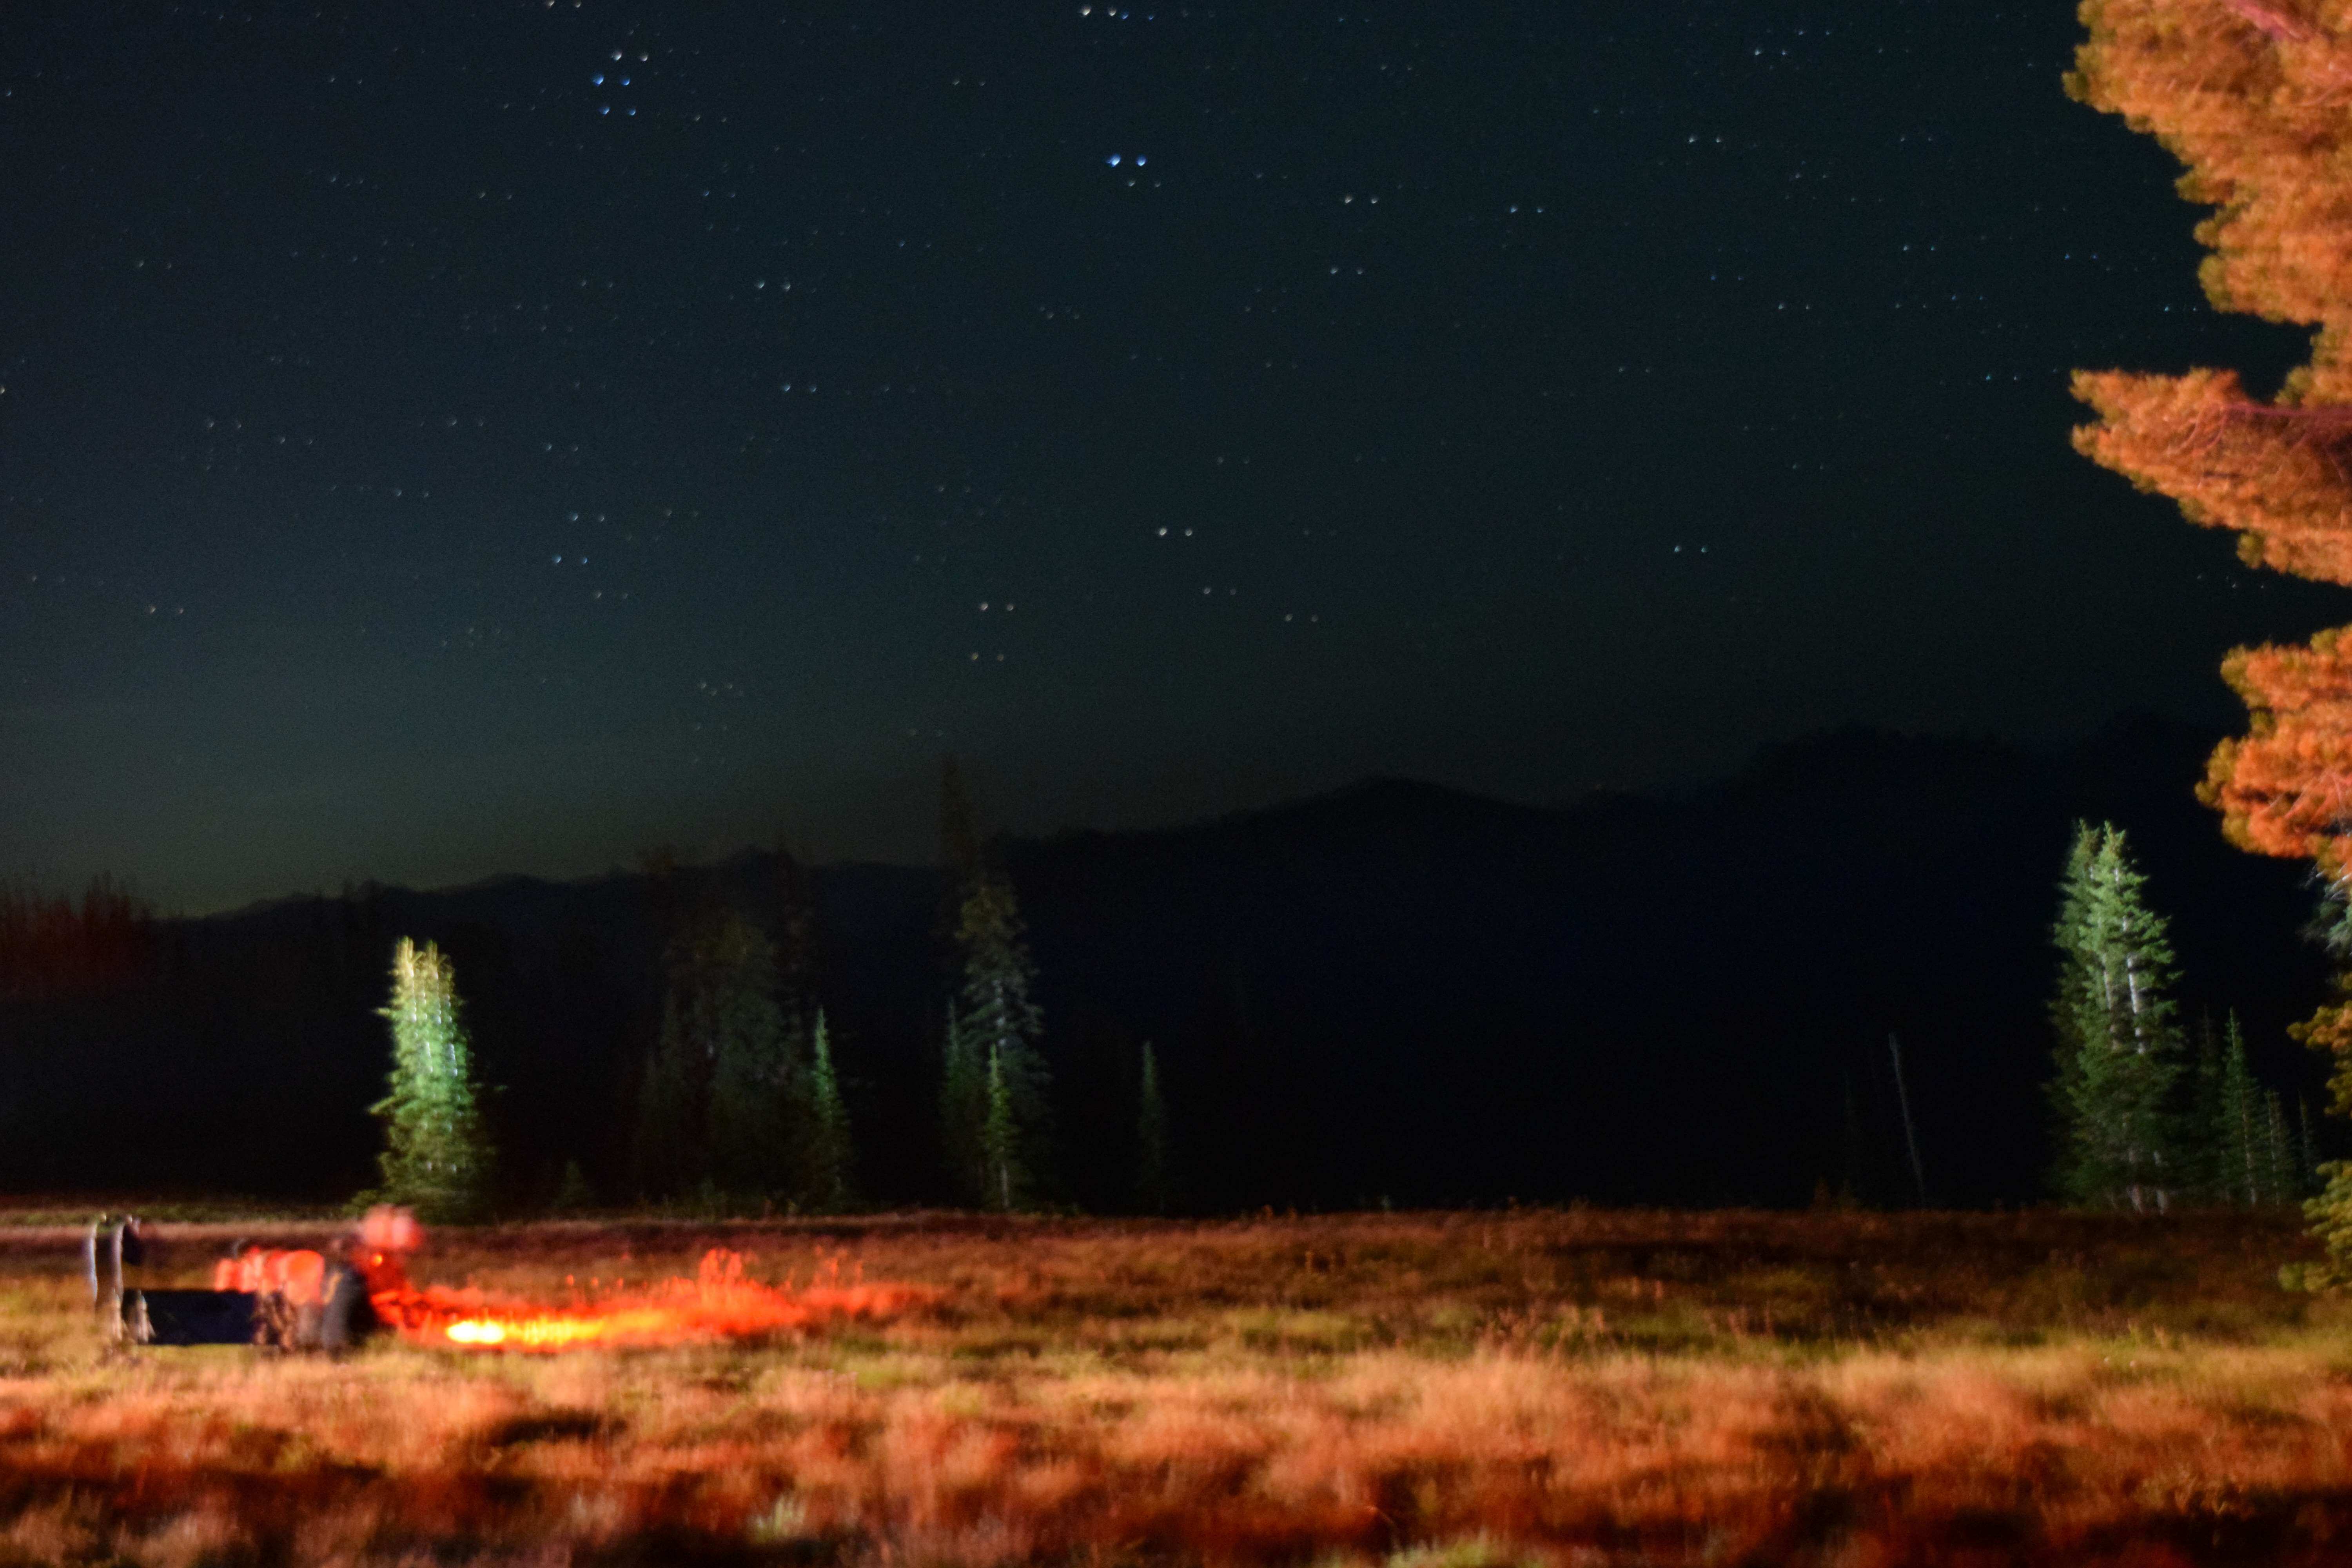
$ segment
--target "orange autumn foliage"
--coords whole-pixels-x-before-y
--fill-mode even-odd
[[[2352,586],[2352,477],[2343,456],[2352,438],[2352,408],[2284,406],[2252,400],[2232,371],[2202,369],[2178,377],[2115,372],[2077,372],[2074,392],[2103,417],[2075,431],[2076,448],[2146,489],[2173,497],[2191,521],[2240,532],[2240,555],[2250,564]]]
[[[2216,307],[2315,328],[2312,355],[2270,400],[2250,395],[2233,371],[2202,368],[2179,375],[2078,372],[2074,390],[2100,417],[2074,432],[2076,447],[2145,489],[2173,497],[2193,522],[2236,531],[2245,560],[2307,578],[2352,585],[2352,0],[2085,0],[2081,12],[2089,32],[2067,86],[2074,96],[2155,136],[2186,165],[2180,194],[2215,210],[2197,228],[2209,251],[2200,279]],[[2251,733],[2216,751],[2200,795],[2222,812],[2231,840],[2253,853],[2315,859],[2334,877],[2352,870],[2352,643],[2329,631],[2305,647],[2237,649],[2222,670],[2252,711]]]
[[[2347,131],[2352,125],[2352,6],[2342,0],[2087,0],[2081,12],[2090,33],[2066,84],[2072,95],[2155,136],[2187,166],[2179,189],[2187,200],[2216,208],[2197,233],[2210,251],[2200,279],[2217,307],[2280,321],[2338,328],[2352,318],[2352,213],[2342,202]],[[2340,404],[2347,384],[2340,332],[2290,386],[2289,405]]]
[[[2212,756],[2200,795],[2223,812],[2225,831],[2232,843],[2253,853],[2318,859],[2334,873],[2352,865],[2352,641],[2344,629],[2321,633],[2306,647],[2240,649],[2226,659],[2222,673],[2252,710],[2252,731],[2245,738],[2224,742]]]
[[[2348,627],[2319,633],[2307,647],[2238,649],[2223,662],[2223,676],[2247,703],[2252,714],[2251,731],[2245,738],[2222,742],[2210,760],[2199,797],[2222,810],[2226,837],[2241,848],[2270,856],[2314,859],[2329,878],[2340,880],[2352,868],[2352,635]],[[2352,1061],[2352,1002],[2329,1005],[2291,1032],[2305,1044]],[[2352,1116],[2352,1075],[2338,1071],[2331,1081],[2331,1106],[2338,1115]]]

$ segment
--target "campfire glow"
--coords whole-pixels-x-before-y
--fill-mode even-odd
[[[689,1343],[761,1335],[802,1328],[831,1319],[889,1317],[934,1295],[919,1288],[840,1281],[837,1266],[829,1280],[797,1289],[763,1285],[746,1278],[741,1254],[715,1248],[704,1255],[695,1279],[675,1279],[635,1290],[617,1289],[601,1297],[557,1308],[490,1297],[478,1290],[433,1287],[380,1291],[373,1298],[382,1318],[412,1342],[467,1348],[551,1352],[588,1346],[638,1347]]]

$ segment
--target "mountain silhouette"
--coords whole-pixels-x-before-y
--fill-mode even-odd
[[[2128,832],[2181,956],[2185,1016],[2240,1013],[2265,1080],[2317,1106],[2320,1067],[2284,1037],[2326,994],[2322,956],[2297,935],[2313,904],[2303,868],[2232,851],[2191,793],[2213,736],[2157,719],[2128,718],[2063,751],[1847,727],[1766,750],[1733,778],[1672,795],[1598,795],[1559,808],[1516,805],[1412,780],[1375,778],[1327,795],[1179,827],[999,840],[992,848],[1018,890],[1042,979],[1063,1200],[1113,1210],[1129,1198],[1139,1047],[1159,1056],[1182,1201],[1200,1209],[1536,1202],[1794,1205],[1827,1187],[1877,1205],[1915,1202],[1889,1039],[1897,1040],[1930,1203],[1963,1206],[2032,1200],[2044,1190],[2054,883],[2074,821],[2111,819]],[[577,1158],[607,1198],[627,1198],[630,1100],[659,1017],[658,903],[640,873],[571,882],[508,876],[434,892],[373,887],[158,925],[152,974],[107,994],[11,1003],[0,1016],[0,1181],[47,1188],[227,1187],[257,1192],[343,1193],[366,1182],[387,1047],[377,1007],[394,939],[437,940],[454,958],[517,1205]],[[878,1202],[938,1201],[946,1190],[932,1124],[940,1027],[951,981],[940,945],[940,878],[933,869],[850,863],[813,868],[819,983],[848,1084],[864,1192]],[[677,874],[673,896],[723,900],[763,919],[773,909],[777,858],[753,850]]]

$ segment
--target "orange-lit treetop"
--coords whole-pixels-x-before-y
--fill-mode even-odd
[[[2352,585],[2352,0],[2085,0],[2081,15],[2090,32],[2067,86],[2075,96],[2156,136],[2187,165],[2181,194],[2214,209],[2197,232],[2210,250],[2200,274],[2216,306],[2315,328],[2312,357],[2268,400],[2250,393],[2231,370],[2200,369],[2179,375],[2079,372],[2074,391],[2100,417],[2074,433],[2078,448],[2146,489],[2174,497],[2192,521],[2236,531],[2244,559],[2298,575]],[[2352,868],[2352,641],[2329,632],[2305,647],[2242,649],[2229,656],[2223,673],[2252,710],[2252,733],[2216,751],[2201,795],[2221,810],[2232,842],[2261,854],[2316,858],[2334,876]]]
[[[2216,307],[2317,328],[2313,354],[2271,401],[2250,395],[2231,371],[2200,370],[2177,376],[2107,372],[2078,374],[2075,390],[2102,417],[2076,432],[2076,445],[2097,461],[2179,501],[2193,521],[2238,531],[2246,559],[2300,575],[2352,584],[2352,2],[2332,0],[2087,0],[2082,14],[2090,32],[2067,86],[2075,96],[2153,134],[2187,164],[2181,195],[2215,209],[2197,231],[2210,250],[2200,278]]]

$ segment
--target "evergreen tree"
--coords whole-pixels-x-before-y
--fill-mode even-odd
[[[2307,1046],[2330,1053],[2329,1110],[2338,1116],[2352,1116],[2352,890],[2343,875],[2332,875],[2326,880],[2319,915],[2306,933],[2326,948],[2337,963],[2332,984],[2336,999],[2290,1033]],[[2324,1263],[2285,1266],[2280,1278],[2288,1287],[2334,1292],[2352,1284],[2352,1160],[2317,1163],[2313,1173],[2324,1184],[2304,1205],[2312,1236],[2321,1243],[2326,1254]]]
[[[776,856],[773,891],[773,920],[778,1004],[798,1033],[806,1034],[818,1002],[818,944],[815,898],[809,868],[780,843]]]
[[[946,1006],[940,1107],[942,1151],[949,1176],[958,1194],[970,1203],[985,1204],[988,1185],[983,1131],[988,1113],[986,1060],[967,1035],[954,1001]]]
[[[982,1147],[983,1201],[992,1206],[1010,1208],[1026,1201],[1028,1185],[1042,1173],[1048,1119],[1047,1068],[1036,1043],[1042,1029],[1042,1014],[1030,995],[1034,975],[1013,889],[1001,875],[983,869],[963,904],[958,929],[963,975],[960,1020],[961,1039],[982,1070],[985,1086]]]
[[[714,1177],[721,1191],[742,1198],[770,1198],[788,1194],[793,1186],[803,1118],[796,1114],[803,1089],[786,1019],[776,1000],[776,953],[767,936],[739,912],[730,910],[701,923],[692,984],[712,1078],[708,1122]]]
[[[942,1144],[950,1175],[966,1198],[987,1207],[1008,1209],[1024,1205],[1045,1163],[1048,1073],[1037,1044],[1043,1018],[1031,994],[1035,973],[1011,882],[989,864],[981,844],[976,816],[953,756],[941,759],[942,923],[951,937],[960,990],[948,1013],[940,1090]]]
[[[850,1206],[853,1152],[849,1123],[834,1063],[825,1016],[821,1009],[815,1014],[807,1078],[809,1119],[807,1173],[803,1190],[811,1206],[822,1212],[839,1213]]]
[[[384,1146],[379,1157],[381,1183],[370,1200],[409,1205],[428,1220],[449,1221],[479,1217],[486,1205],[493,1153],[479,1114],[479,1098],[451,964],[432,942],[420,949],[404,937],[395,946],[391,1003],[380,1011],[391,1023],[394,1055],[385,1097],[370,1109],[384,1124]]]
[[[1153,1214],[1165,1213],[1169,1205],[1170,1182],[1167,1122],[1153,1046],[1147,1041],[1141,1047],[1137,1132],[1137,1195],[1143,1211]]]
[[[2222,1205],[2231,1202],[2231,1167],[2223,1135],[2228,1121],[2221,1102],[2222,1058],[2209,1016],[2200,1018],[2197,1034],[2198,1047],[2190,1078],[2190,1106],[2188,1121],[2189,1136],[2184,1152],[2189,1173],[2183,1185],[2202,1203]]]
[[[2264,1092],[2265,1126],[2264,1147],[2265,1205],[2284,1205],[2294,1199],[2294,1152],[2291,1132],[2284,1114],[2283,1099],[2275,1090]]]
[[[2278,1201],[2267,1152],[2268,1130],[2261,1089],[2251,1074],[2237,1021],[2233,1014],[2228,1020],[2226,1044],[2219,1063],[2214,1098],[2214,1119],[2210,1134],[2215,1156],[2215,1195],[2219,1200],[2237,1206],[2256,1206]]]
[[[740,1198],[773,1197],[793,1187],[802,1121],[795,1101],[801,1089],[793,1040],[776,998],[777,975],[773,945],[748,919],[734,910],[714,906],[687,919],[667,948],[662,1029],[641,1100],[637,1148],[640,1180],[649,1195],[676,1197],[708,1188]]]
[[[2063,955],[2053,1014],[2059,1039],[2053,1092],[2063,1128],[2059,1179],[2064,1194],[2080,1203],[2161,1211],[2188,1173],[2169,1102],[2181,1070],[2179,1039],[2168,991],[2175,976],[2164,921],[2148,910],[2142,893],[2145,879],[2129,859],[2124,835],[2111,825],[2080,826],[2070,853],[2053,937]]]
[[[1013,1087],[1003,1046],[992,1044],[988,1054],[985,1099],[986,1111],[982,1129],[984,1184],[987,1206],[1011,1213],[1028,1197],[1029,1176],[1021,1156],[1021,1129],[1015,1114]]]
[[[679,1016],[680,1001],[675,994],[665,994],[661,1029],[656,1046],[647,1055],[632,1143],[633,1164],[639,1194],[654,1198],[688,1192],[709,1179],[708,1151],[702,1133],[708,1079],[698,1071],[692,1040]]]

